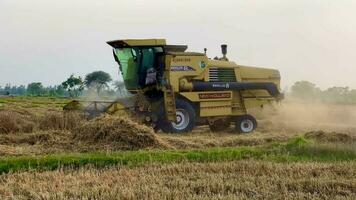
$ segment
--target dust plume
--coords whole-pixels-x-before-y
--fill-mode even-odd
[[[330,104],[313,102],[299,101],[288,99],[279,104],[271,106],[266,106],[263,110],[255,111],[256,115],[260,122],[260,128],[265,131],[283,131],[302,132],[316,130],[335,131],[351,133],[356,135],[356,105],[352,105]]]

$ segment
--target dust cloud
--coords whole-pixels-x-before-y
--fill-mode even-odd
[[[351,135],[356,135],[356,105],[349,105],[333,104],[299,101],[291,99],[287,99],[280,103],[269,106],[265,106],[262,110],[253,110],[260,122],[260,130],[265,131],[276,131],[301,132],[317,130],[332,131],[345,132],[353,134]]]

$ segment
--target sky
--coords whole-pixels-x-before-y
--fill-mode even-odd
[[[27,0],[0,0],[0,86],[10,82],[12,85],[27,84],[31,82],[41,82],[45,85],[54,85],[59,84],[72,74],[83,76],[93,71],[102,70],[110,73],[114,80],[119,80],[118,67],[113,58],[111,47],[104,42],[116,39],[139,38],[166,38],[169,44],[188,44],[190,51],[202,52],[206,46],[209,57],[221,56],[220,44],[224,43],[228,44],[228,58],[238,64],[274,68],[280,70],[282,77],[282,88],[288,88],[298,80],[308,80],[323,88],[334,86],[348,86],[356,89],[356,1],[352,0],[237,0],[132,0]]]

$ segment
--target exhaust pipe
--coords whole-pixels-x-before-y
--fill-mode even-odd
[[[227,54],[227,44],[222,44],[221,47],[222,55],[223,55],[222,59],[224,60],[228,60],[226,56]]]

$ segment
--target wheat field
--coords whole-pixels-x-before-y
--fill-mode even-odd
[[[277,163],[245,160],[234,162],[204,163],[185,163],[165,165],[155,164],[133,168],[122,167],[99,170],[88,167],[78,170],[65,170],[49,171],[40,173],[34,172],[26,172],[2,175],[0,179],[0,195],[6,198],[13,199],[132,199],[356,199],[356,162],[324,163],[309,162],[305,163]]]
[[[38,98],[29,97],[25,98],[16,97],[0,99],[0,199],[356,199],[356,128],[354,123],[356,106],[348,105],[326,105],[287,103],[283,105],[263,110],[251,111],[258,117],[259,127],[253,134],[235,134],[233,128],[219,133],[212,133],[207,126],[198,127],[191,133],[180,135],[154,133],[153,130],[124,117],[104,116],[88,121],[83,119],[79,113],[63,114],[61,107],[69,100],[64,99]],[[118,162],[117,157],[126,160]]]

